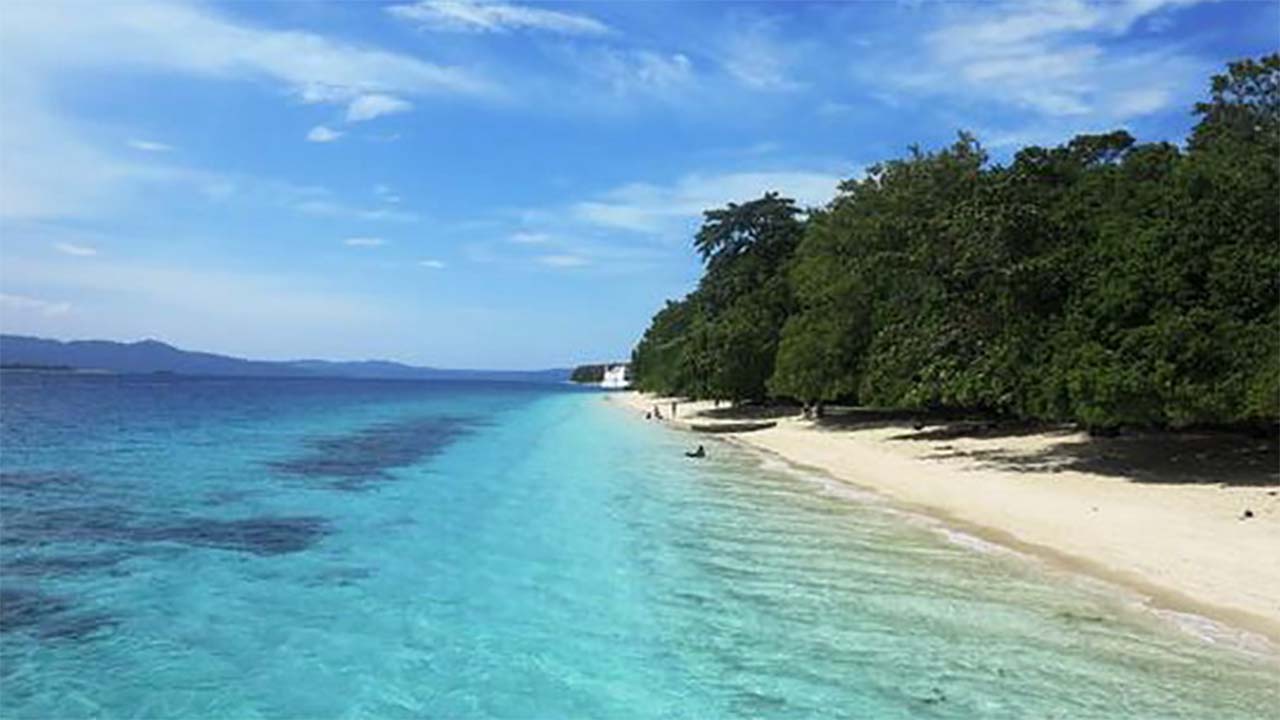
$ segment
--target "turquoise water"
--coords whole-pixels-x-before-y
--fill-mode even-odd
[[[681,457],[691,439],[639,419],[594,395],[539,385],[82,377],[7,374],[3,377],[0,518],[0,715],[7,718],[589,717],[1130,718],[1257,718],[1280,706],[1276,664],[1181,631],[1122,597],[1009,554],[962,541],[866,496],[727,445],[713,444],[705,462]]]

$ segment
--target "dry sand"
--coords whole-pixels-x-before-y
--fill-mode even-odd
[[[792,463],[822,470],[838,479],[866,488],[990,539],[1142,592],[1154,607],[1199,614],[1280,643],[1280,476],[1274,444],[1207,435],[1143,436],[1097,439],[1075,431],[1014,431],[963,423],[936,424],[916,429],[910,420],[859,416],[814,423],[792,416],[767,429],[716,436],[774,453]],[[680,402],[676,426],[725,422],[726,410],[713,411],[709,402]],[[668,417],[671,399],[657,399],[632,392],[608,396],[642,414],[657,404]]]

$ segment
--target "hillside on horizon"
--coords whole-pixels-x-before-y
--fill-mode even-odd
[[[449,369],[410,365],[389,360],[336,361],[317,359],[278,361],[255,360],[207,352],[185,350],[155,339],[126,342],[103,340],[82,340],[66,341],[12,334],[0,334],[0,366],[40,366],[104,371],[127,374],[164,372],[185,375],[276,377],[335,377],[369,379],[444,380],[486,380],[528,382],[564,382],[570,377],[570,368],[552,368],[528,371],[469,369]]]

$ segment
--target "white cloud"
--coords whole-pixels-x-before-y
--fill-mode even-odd
[[[126,142],[129,147],[146,152],[168,152],[174,149],[170,145],[154,141],[138,139],[131,139]]]
[[[1084,0],[1059,0],[1042,2],[991,3],[983,14],[964,18],[934,33],[931,42],[940,43],[952,51],[963,54],[968,52],[987,53],[1064,34],[1094,32],[1116,35],[1125,33],[1140,19],[1166,9],[1197,4],[1204,0],[1117,0],[1105,3],[1091,3]]]
[[[397,204],[403,199],[388,186],[383,184],[376,184],[373,189],[374,195],[386,203]]]
[[[413,108],[412,104],[400,98],[383,94],[366,94],[353,99],[347,107],[346,120],[351,123],[367,121],[381,116],[405,112]]]
[[[160,68],[185,73],[222,77],[267,76],[293,89],[310,102],[346,102],[370,92],[482,94],[492,91],[491,86],[465,69],[437,65],[406,55],[345,43],[307,32],[266,29],[229,20],[201,5],[185,4],[109,3],[96,8],[94,13],[67,12],[68,6],[54,3],[22,3],[7,9],[3,37],[6,53],[27,66]]]
[[[638,182],[624,185],[568,206],[525,210],[518,215],[523,226],[540,228],[536,232],[524,230],[507,235],[505,246],[474,242],[467,252],[477,262],[517,264],[531,262],[548,267],[573,268],[588,266],[593,274],[622,275],[651,270],[686,256],[683,249],[704,211],[735,202],[747,202],[773,190],[796,200],[800,207],[821,206],[835,196],[838,183],[850,175],[813,170],[792,170],[686,175],[668,184]],[[512,244],[530,248],[526,252],[513,248]]]
[[[570,35],[603,35],[611,32],[606,25],[588,16],[545,9],[510,3],[456,0],[424,0],[418,3],[392,6],[386,10],[394,16],[432,30],[486,32],[501,32],[520,29],[539,30]]]
[[[1129,0],[1105,3],[1065,0],[1061,2],[1012,3],[948,6],[944,21],[923,36],[920,49],[898,47],[878,65],[862,64],[866,80],[892,86],[899,94],[951,96],[965,102],[994,102],[1049,118],[1078,118],[1112,124],[1165,109],[1196,88],[1205,71],[1200,62],[1171,47],[1159,50],[1133,49],[1107,42],[1130,31],[1139,20],[1165,10],[1195,3],[1201,0]],[[904,52],[923,54],[922,70],[902,72],[896,69]]]
[[[325,143],[332,142],[340,138],[344,133],[340,131],[335,131],[321,125],[312,128],[306,136],[306,141],[316,143]]]
[[[385,239],[378,237],[352,237],[344,240],[343,243],[348,246],[355,247],[378,247],[386,245]]]
[[[532,245],[535,244],[543,244],[549,241],[551,236],[549,234],[541,232],[534,232],[523,231],[514,233],[509,237],[509,241],[516,244]]]
[[[69,255],[81,257],[97,256],[98,251],[93,247],[63,242],[55,243],[54,248],[60,252]]]
[[[116,207],[129,185],[144,179],[134,158],[121,158],[103,151],[87,140],[81,132],[51,108],[35,82],[13,63],[8,62],[3,34],[9,20],[0,24],[0,68],[0,85],[6,99],[0,105],[0,204],[0,219],[30,219],[82,214]]]
[[[589,77],[602,84],[613,97],[647,96],[670,100],[685,96],[694,86],[693,62],[683,53],[667,54],[644,50],[621,50],[604,47],[597,47],[584,51],[572,51],[568,59]]]
[[[1170,89],[1164,88],[1136,88],[1123,93],[1118,93],[1113,96],[1113,111],[1122,117],[1138,116],[1148,114],[1169,106],[1172,102]]]
[[[791,76],[790,71],[794,58],[796,43],[793,38],[783,42],[774,36],[774,23],[762,18],[756,18],[737,27],[722,38],[721,62],[727,72],[743,85],[751,89],[761,91],[795,91],[805,86]]]
[[[730,202],[742,202],[757,198],[767,192],[776,191],[786,197],[794,198],[800,206],[821,206],[834,196],[841,176],[823,172],[800,171],[730,173],[713,175],[690,174],[669,185],[634,183],[611,190],[597,199],[577,203],[571,207],[572,215],[579,220],[594,225],[647,233],[678,231],[691,219],[699,217],[704,210],[720,207]]]
[[[537,261],[546,266],[562,268],[581,267],[590,264],[590,260],[586,258],[576,255],[564,254],[554,254],[537,257]]]
[[[81,73],[113,74],[154,73],[276,83],[303,101],[347,106],[365,96],[412,97],[442,94],[487,97],[499,94],[494,85],[465,68],[434,64],[408,55],[343,42],[312,33],[259,27],[223,15],[200,3],[104,3],[89,14],[73,3],[9,3],[0,26],[0,84],[5,96],[0,115],[0,216],[8,218],[76,217],[120,211],[142,185],[183,177],[174,168],[139,159],[140,153],[121,155],[93,140],[94,132],[70,120],[55,100],[54,90]],[[142,139],[132,144],[133,149],[160,156],[159,143]]]
[[[56,302],[15,294],[0,293],[0,308],[4,313],[33,314],[48,317],[63,315],[69,312],[72,306],[69,302]]]
[[[383,207],[375,208],[366,208],[350,205],[334,199],[326,193],[293,201],[286,201],[286,205],[297,212],[315,216],[352,218],[361,220],[411,223],[416,222],[420,219],[415,213]]]
[[[442,269],[446,267],[445,263],[441,261],[432,259],[418,261],[418,266],[434,269]]]

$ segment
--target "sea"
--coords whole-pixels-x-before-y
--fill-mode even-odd
[[[684,458],[694,439],[605,400],[605,393],[549,384],[6,373],[0,379],[0,718],[1263,718],[1280,713],[1280,665],[1248,639],[1208,623],[1176,621],[1135,597],[913,515],[874,496],[729,443],[708,440],[705,460]]]

